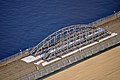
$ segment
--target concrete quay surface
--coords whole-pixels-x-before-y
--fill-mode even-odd
[[[120,59],[119,61],[120,55],[120,48],[119,46],[111,50],[106,52],[102,54],[87,60],[72,67],[63,71],[52,76],[47,78],[46,80],[65,80],[63,79],[72,80],[97,80],[95,79],[100,80],[119,80],[120,78],[119,76],[120,72]],[[33,64],[39,60],[29,63],[27,63],[21,60],[21,58],[16,60],[1,66],[0,67],[0,80],[16,80],[26,75],[34,72],[39,70],[43,68],[42,64],[38,65]],[[111,32],[116,33],[117,33],[120,38],[120,17],[117,17],[111,20],[109,20],[106,22],[98,25],[95,27],[101,27]],[[74,73],[75,73],[75,75],[71,75]]]

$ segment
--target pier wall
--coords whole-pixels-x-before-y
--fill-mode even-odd
[[[60,70],[76,62],[82,61],[83,60],[88,57],[98,53],[99,52],[104,50],[108,48],[117,44],[120,44],[120,36],[118,33],[118,35],[102,42],[100,42],[94,46],[92,46],[81,51],[79,51],[75,53],[72,55],[65,57],[67,58],[62,58],[62,59],[53,63],[43,67],[43,68],[38,69],[38,71],[33,72],[26,75],[25,73],[23,77],[23,74],[22,77],[16,79],[21,80],[34,80],[42,77],[58,70]],[[30,50],[35,47],[32,47],[24,51],[18,53],[14,55],[9,57],[2,60],[0,60],[0,68],[1,66],[4,67],[9,66],[9,63],[14,63],[14,61],[18,60],[18,61],[22,58],[26,56],[30,55],[29,49]],[[98,27],[102,25],[102,24],[106,24],[114,20],[117,20],[119,18],[120,20],[120,11],[116,13],[107,17],[103,18],[87,25],[92,26]],[[9,70],[5,72],[8,72],[9,73],[10,68],[8,69],[9,68],[4,68]],[[11,68],[11,72],[12,74],[12,70]],[[113,27],[112,24],[111,26]],[[12,77],[14,76],[13,74]],[[103,27],[105,27],[104,25]],[[11,67],[13,67],[12,65]],[[35,66],[34,68],[36,68]],[[7,66],[4,66],[5,65]],[[24,73],[24,70],[23,71]]]
[[[120,11],[118,12],[117,12],[111,15],[97,20],[93,22],[88,24],[88,25],[93,26],[95,26],[96,27],[109,22],[116,19],[120,17]]]
[[[44,76],[51,73],[64,67],[74,63],[78,61],[82,60],[88,57],[94,55],[92,54],[97,54],[97,53],[106,49],[120,43],[120,35],[116,35],[118,36],[115,36],[102,42],[99,42],[99,43],[95,45],[85,49],[81,51],[79,51],[72,55],[62,59],[47,66],[46,66],[38,71],[34,72],[23,77],[18,79],[19,80],[34,80]]]
[[[0,66],[2,66],[12,62],[26,56],[30,54],[29,51],[29,50],[33,48],[29,48],[28,50],[23,51],[11,56],[4,59],[0,60]],[[111,15],[104,18],[102,18],[94,22],[87,24],[90,26],[95,26],[96,27],[103,24],[118,18],[120,17],[120,11],[118,12],[117,12]]]
[[[29,55],[28,51],[26,49],[25,51],[17,53],[17,54],[11,56],[4,59],[0,60],[0,67],[7,64],[17,60],[21,58]]]

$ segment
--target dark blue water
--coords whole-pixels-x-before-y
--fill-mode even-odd
[[[120,9],[120,0],[0,0],[0,59],[2,59],[17,53],[21,48],[21,50],[25,50],[25,49],[36,45],[42,40],[49,35],[55,31],[66,26],[76,24],[82,24],[89,23],[106,16],[113,14],[113,11],[119,11]]]

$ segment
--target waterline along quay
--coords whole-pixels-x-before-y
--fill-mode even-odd
[[[88,24],[78,24],[65,27],[53,33],[40,42],[39,44],[22,52],[18,53],[14,55],[4,59],[0,61],[0,80],[32,80],[41,79],[52,73],[65,67],[75,63],[81,60],[83,60],[91,56],[110,48],[111,47],[120,44],[120,11],[113,14],[98,20]]]

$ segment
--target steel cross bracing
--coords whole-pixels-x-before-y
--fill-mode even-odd
[[[86,25],[71,25],[73,26],[69,26],[61,29],[57,31],[50,35],[42,41],[36,46],[31,50],[31,53],[35,55],[41,55],[41,58],[44,60],[48,61],[53,59],[57,57],[62,57],[60,56],[68,53],[74,50],[84,46],[93,42],[98,41],[99,41],[99,39],[103,38],[111,34],[105,30],[106,29],[93,27]]]

